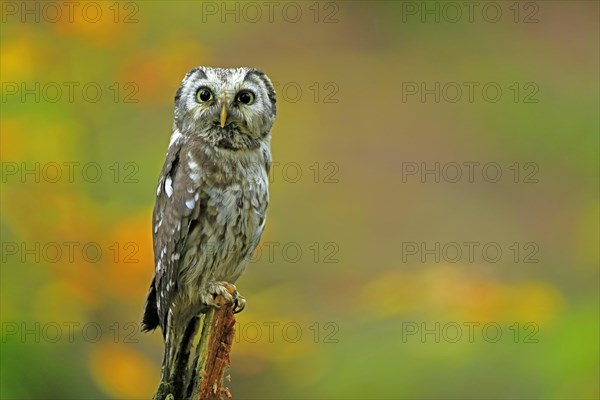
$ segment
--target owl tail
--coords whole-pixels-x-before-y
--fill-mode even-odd
[[[175,399],[187,398],[188,392],[193,387],[190,383],[194,381],[195,373],[188,376],[185,374],[195,370],[192,368],[188,368],[190,361],[191,350],[193,346],[193,342],[199,326],[199,317],[193,317],[188,324],[184,332],[178,332],[174,329],[170,330],[166,336],[165,351],[163,359],[162,375],[161,381],[168,384]]]
[[[155,285],[155,278],[153,278],[148,292],[147,299],[145,304],[143,317],[142,319],[141,330],[145,332],[153,330],[159,325],[160,321],[157,308],[157,295]]]

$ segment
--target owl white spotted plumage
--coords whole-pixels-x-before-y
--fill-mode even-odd
[[[270,133],[276,114],[276,97],[272,83],[263,72],[252,68],[237,68],[233,69],[197,67],[186,74],[175,96],[175,111],[173,129],[164,165],[160,174],[153,216],[153,238],[155,261],[155,272],[147,298],[142,325],[142,329],[146,331],[161,327],[165,341],[165,357],[163,363],[163,381],[171,380],[179,363],[188,362],[180,357],[189,350],[190,341],[197,329],[198,315],[215,305],[215,296],[220,295],[241,305],[243,301],[233,285],[244,271],[251,255],[258,244],[265,224],[268,202],[268,174],[271,162]]]

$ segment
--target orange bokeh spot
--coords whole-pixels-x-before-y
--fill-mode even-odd
[[[208,51],[197,42],[179,38],[166,38],[170,40],[161,44],[151,53],[137,53],[125,62],[117,74],[119,80],[123,82],[135,81],[139,88],[139,97],[142,104],[153,103],[163,105],[171,105],[177,88],[185,73],[198,64],[200,59],[207,63],[207,55]]]
[[[127,297],[134,301],[138,301],[143,298],[148,288],[154,268],[154,262],[152,242],[151,209],[146,209],[129,218],[122,220],[114,229],[112,233],[107,236],[111,238],[112,243],[107,243],[107,247],[111,250],[105,259],[107,272],[107,279],[111,282],[110,289],[115,291],[119,297]]]
[[[114,398],[120,399],[149,398],[158,380],[152,362],[132,348],[120,343],[98,344],[93,350],[91,357],[91,368],[94,379],[103,390]]]
[[[96,2],[86,1],[77,3],[71,13],[63,15],[57,22],[50,25],[59,33],[65,36],[77,36],[86,39],[89,43],[99,46],[110,46],[114,45],[115,40],[122,40],[122,36],[129,32],[132,32],[137,24],[134,9],[127,13],[123,12],[123,7],[119,7],[118,3],[108,2]]]

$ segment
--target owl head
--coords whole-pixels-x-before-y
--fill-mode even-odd
[[[196,67],[186,74],[175,96],[175,127],[184,137],[200,139],[214,146],[234,150],[256,148],[264,141],[268,141],[276,113],[276,95],[270,79],[260,70],[252,68],[222,68]]]

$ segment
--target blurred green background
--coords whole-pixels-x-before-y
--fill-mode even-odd
[[[195,65],[261,67],[278,88],[278,119],[272,132],[273,168],[269,216],[260,249],[238,285],[249,305],[240,315],[228,386],[237,399],[518,399],[599,398],[598,139],[599,20],[598,2],[476,2],[472,13],[461,3],[427,2],[119,2],[75,3],[72,15],[64,3],[2,2],[2,6],[1,53],[2,264],[1,269],[1,399],[149,399],[157,387],[163,347],[160,333],[142,334],[137,329],[153,268],[150,222],[157,180],[171,132],[174,94],[185,73]],[[420,173],[439,164],[440,177]],[[470,180],[464,163],[478,163]],[[464,243],[476,242],[471,258]],[[476,85],[470,100],[467,85]],[[494,181],[498,165],[503,176]],[[455,180],[457,164],[463,175]]]

